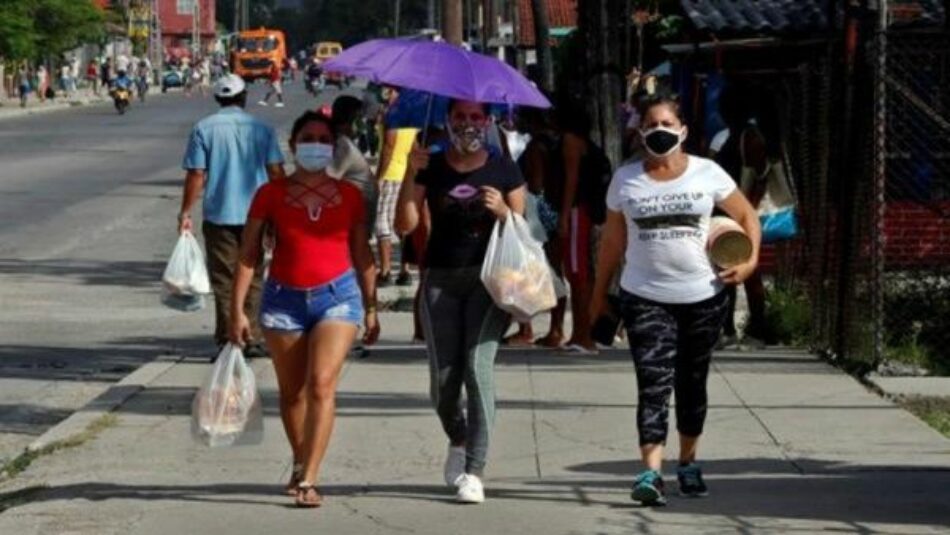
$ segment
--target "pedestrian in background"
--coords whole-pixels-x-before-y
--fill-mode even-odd
[[[28,97],[32,89],[31,73],[27,65],[24,63],[20,68],[17,74],[16,84],[21,107],[25,108],[27,105]]]
[[[332,163],[326,170],[330,176],[348,181],[360,190],[365,206],[365,219],[370,235],[375,227],[378,198],[377,185],[373,170],[355,141],[358,134],[357,125],[362,118],[364,106],[360,99],[344,94],[333,101],[331,119],[336,141]]]
[[[763,176],[768,168],[770,158],[780,160],[781,152],[777,121],[769,119],[767,111],[768,106],[764,106],[765,96],[743,85],[733,83],[726,86],[719,98],[719,112],[726,125],[725,129],[715,134],[710,144],[710,155],[733,179],[739,185],[744,167],[753,168],[757,176]],[[756,270],[743,284],[748,305],[749,316],[743,331],[742,344],[760,349],[772,341],[765,314],[766,308],[766,291],[760,270]],[[738,340],[735,318],[735,311],[738,293],[735,285],[726,289],[729,299],[729,308],[719,346],[723,348],[736,345]],[[744,191],[755,207],[761,198],[761,192]]]
[[[641,134],[647,154],[646,160],[621,167],[614,176],[606,198],[608,215],[600,245],[590,317],[596,319],[607,311],[607,292],[615,272],[625,257],[621,280],[620,313],[626,328],[637,377],[637,424],[641,456],[646,469],[636,477],[631,498],[648,506],[665,504],[665,490],[661,473],[664,447],[667,438],[670,395],[675,392],[680,449],[677,473],[680,493],[687,496],[705,496],[708,491],[696,460],[699,438],[703,431],[707,408],[707,381],[712,352],[722,328],[729,301],[724,286],[740,284],[756,270],[761,233],[757,214],[733,181],[714,161],[686,154],[681,147],[688,134],[677,101],[665,96],[645,101],[641,106]],[[741,225],[755,246],[749,262],[717,273],[706,252],[710,221],[714,207],[720,208]]]
[[[228,75],[221,78],[214,87],[214,96],[221,108],[218,112],[199,121],[190,134],[183,163],[186,177],[178,227],[180,233],[194,230],[191,214],[194,205],[202,196],[204,219],[201,226],[207,252],[208,269],[215,300],[215,324],[214,341],[219,347],[227,343],[233,279],[238,263],[243,230],[252,198],[259,187],[268,181],[283,178],[283,159],[274,129],[244,111],[247,95],[245,83],[239,76]],[[262,334],[257,320],[259,308],[263,269],[262,261],[257,267],[246,301],[245,311],[250,321],[252,341],[248,351],[249,356],[262,356]]]
[[[70,98],[72,95],[72,90],[71,67],[69,63],[64,60],[61,64],[60,69],[59,82],[60,88],[63,92],[66,98]]]
[[[561,132],[559,176],[545,192],[550,194],[558,211],[558,236],[563,272],[570,286],[570,303],[573,323],[571,336],[564,346],[565,350],[578,354],[596,354],[597,348],[592,336],[591,321],[588,315],[593,281],[592,259],[596,204],[604,203],[603,194],[596,192],[596,185],[609,170],[609,162],[600,147],[590,139],[591,122],[584,105],[572,102],[557,108],[557,122]],[[553,316],[559,318],[564,316],[556,311]]]
[[[480,503],[484,501],[483,477],[495,411],[494,362],[498,347],[511,318],[496,306],[480,279],[481,268],[496,221],[506,221],[510,211],[523,215],[526,189],[518,166],[507,157],[492,157],[486,149],[489,106],[474,102],[454,101],[449,104],[448,123],[451,145],[447,151],[430,154],[427,147],[414,147],[412,163],[401,188],[397,210],[396,229],[403,235],[409,235],[421,221],[423,205],[429,206],[432,221],[423,281],[422,318],[430,363],[430,395],[449,443],[444,470],[445,483],[456,490],[456,500],[462,503]],[[468,401],[467,411],[462,411],[462,385]]]
[[[99,72],[98,65],[95,59],[89,61],[89,63],[86,68],[85,79],[95,96],[99,96]]]
[[[268,76],[270,86],[265,96],[258,104],[262,106],[267,106],[272,95],[276,95],[277,101],[274,107],[284,107],[284,104],[282,88],[282,72],[280,66],[276,63],[272,63]]]
[[[527,183],[526,216],[535,238],[543,244],[548,261],[556,278],[561,279],[563,271],[557,235],[558,214],[547,193],[550,181],[562,175],[555,170],[561,166],[560,149],[561,139],[553,120],[550,111],[533,108],[522,108],[518,115],[519,123],[529,140],[518,160],[518,164]],[[559,297],[558,304],[551,312],[550,330],[544,337],[535,340],[531,321],[521,322],[517,332],[506,339],[506,343],[516,346],[529,346],[535,344],[544,347],[559,347],[563,341],[563,326],[566,307],[566,297]]]
[[[400,189],[408,167],[408,159],[420,128],[409,126],[405,118],[406,108],[400,106],[400,98],[408,98],[401,95],[393,88],[387,88],[389,105],[384,118],[383,144],[378,167],[379,189],[379,202],[376,234],[380,259],[380,270],[378,286],[384,287],[393,283],[392,274],[393,243],[397,237],[394,227],[396,207]],[[396,279],[396,284],[402,286],[410,286],[411,278],[405,258],[401,258],[399,273]]]
[[[108,90],[111,84],[112,70],[112,66],[111,59],[107,58],[104,58],[101,64],[100,73],[101,88]]]
[[[321,113],[307,112],[294,123],[289,144],[297,166],[287,179],[267,182],[255,194],[242,239],[240,261],[233,287],[230,339],[241,345],[254,338],[245,300],[262,257],[261,242],[266,224],[278,237],[259,315],[275,368],[279,388],[281,416],[294,456],[294,469],[287,489],[299,507],[319,507],[323,500],[318,488],[320,470],[334,424],[336,389],[344,362],[362,322],[365,326],[363,342],[372,345],[380,335],[376,312],[375,267],[365,217],[365,203],[358,188],[348,181],[335,178],[326,172],[333,159],[335,141],[331,121]]]
[[[41,64],[37,69],[36,73],[37,85],[37,96],[42,103],[46,100],[47,90],[49,87],[49,74],[45,66]]]

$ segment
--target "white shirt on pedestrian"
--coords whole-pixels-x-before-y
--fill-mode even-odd
[[[721,202],[736,190],[736,184],[720,166],[711,160],[688,155],[688,164],[682,176],[669,181],[656,181],[646,173],[642,161],[625,165],[616,171],[609,188],[606,201],[608,209],[623,213],[627,228],[626,262],[621,279],[621,288],[635,295],[658,302],[672,304],[687,304],[699,302],[715,296],[724,288],[706,252],[711,215],[716,204]]]

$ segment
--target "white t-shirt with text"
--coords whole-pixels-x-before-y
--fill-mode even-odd
[[[668,181],[657,181],[648,176],[641,161],[620,167],[615,173],[609,188],[606,202],[608,209],[623,213],[627,227],[626,262],[621,280],[621,287],[632,294],[654,301],[671,304],[687,304],[699,302],[716,296],[723,288],[706,251],[711,216],[715,205],[737,190],[735,182],[718,164],[707,159],[689,155],[687,167],[681,177]]]

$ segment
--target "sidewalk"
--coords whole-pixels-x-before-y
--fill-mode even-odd
[[[116,411],[117,422],[88,443],[41,459],[0,491],[0,533],[34,534],[303,533],[546,534],[839,532],[852,533],[947,533],[950,523],[950,442],[905,412],[863,388],[851,378],[803,353],[772,351],[757,354],[721,353],[710,381],[710,414],[702,454],[712,495],[699,501],[674,497],[666,509],[643,509],[628,500],[630,478],[636,470],[635,382],[628,356],[620,350],[585,359],[536,351],[504,352],[497,363],[498,417],[487,477],[488,501],[482,506],[457,506],[440,481],[445,442],[427,399],[427,366],[421,346],[404,346],[410,316],[387,313],[381,320],[391,339],[365,359],[349,359],[339,391],[339,418],[324,471],[325,506],[317,511],[292,509],[280,486],[288,474],[288,452],[277,415],[274,377],[268,361],[254,361],[266,402],[265,442],[258,446],[213,451],[192,443],[189,436],[190,401],[209,364],[197,359],[176,362]]]
[[[95,95],[90,89],[81,89],[69,98],[63,97],[59,92],[56,98],[42,102],[32,93],[25,108],[21,107],[19,98],[9,99],[4,96],[0,98],[0,120],[56,111],[76,107],[111,103],[112,99],[105,90],[100,91],[99,95]],[[149,96],[160,94],[160,88],[153,86],[149,88]]]

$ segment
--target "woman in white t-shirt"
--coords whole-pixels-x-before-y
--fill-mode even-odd
[[[606,296],[612,275],[621,263],[621,251],[626,251],[621,283],[620,312],[626,327],[637,374],[639,396],[637,418],[642,459],[647,468],[634,482],[632,498],[647,505],[665,504],[661,467],[667,434],[670,395],[675,391],[677,426],[680,436],[679,493],[693,497],[708,494],[695,458],[706,415],[706,384],[712,351],[721,331],[727,307],[726,285],[739,284],[753,273],[757,264],[761,231],[756,213],[730,176],[711,160],[686,154],[681,147],[687,135],[677,100],[659,96],[642,103],[640,132],[647,154],[645,159],[617,169],[607,195],[608,214],[600,245],[591,317],[598,318],[606,309]],[[740,224],[753,242],[753,255],[748,263],[717,273],[706,252],[710,218],[717,206]]]

